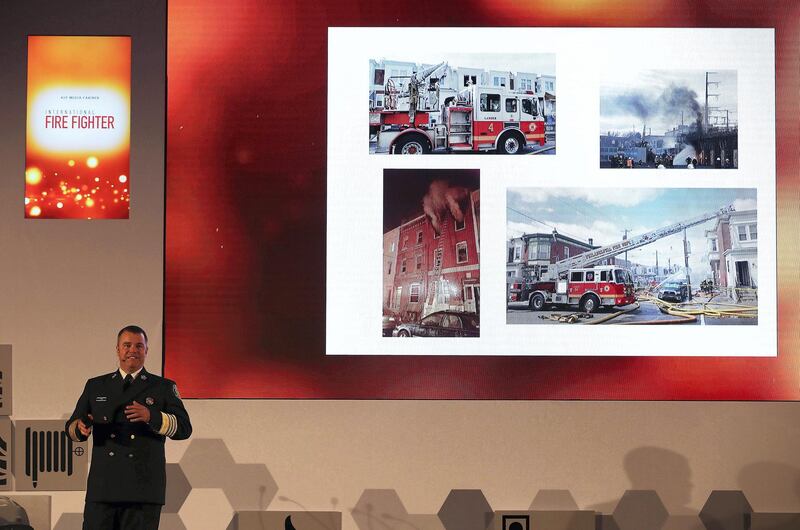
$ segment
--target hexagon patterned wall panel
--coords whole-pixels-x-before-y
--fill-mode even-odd
[[[83,513],[62,513],[55,525],[54,524],[53,530],[82,530],[83,517]]]
[[[351,514],[357,527],[361,530],[374,530],[378,528],[385,530],[409,530],[409,528],[416,530],[445,530],[438,516],[431,514],[409,514],[396,491],[392,489],[368,489],[363,492],[356,504],[351,510]]]
[[[207,488],[194,488],[185,501],[179,513],[180,518],[188,529],[195,530],[221,530],[227,527],[233,516],[233,510],[222,490]]]
[[[569,490],[547,489],[543,489],[538,492],[534,498],[529,508],[531,511],[554,510],[567,510],[565,511],[579,510],[578,506]]]
[[[178,463],[166,464],[166,472],[167,486],[165,504],[162,510],[162,514],[177,514],[191,491],[191,486],[185,474]]]
[[[713,491],[700,512],[700,518],[708,530],[746,530],[747,527],[745,514],[749,515],[753,511],[745,495],[740,491]]]
[[[446,530],[485,530],[493,518],[493,511],[482,491],[473,489],[474,490],[451,490],[438,513],[440,519]]]
[[[277,485],[264,464],[237,464],[222,439],[193,439],[179,463],[180,467],[192,488],[216,488],[222,490],[228,502],[234,511],[256,510],[263,511],[271,503],[277,492]]]
[[[613,513],[613,517],[620,530],[660,530],[668,518],[668,513],[657,493],[651,490],[628,490],[623,495]]]

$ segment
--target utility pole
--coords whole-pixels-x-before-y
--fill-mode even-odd
[[[658,255],[658,251],[656,248],[655,257],[655,279],[656,283],[660,283],[659,282],[658,280],[660,271],[659,272]]]
[[[687,239],[687,232],[685,227],[684,230],[684,236],[683,240],[684,252],[684,256],[686,276],[688,301],[692,301],[692,294],[690,278],[688,260],[689,251]]]
[[[630,269],[630,265],[628,261],[628,253],[626,249],[625,253],[625,257],[626,267]],[[627,238],[628,232],[632,229],[624,229],[623,241],[628,239]]]
[[[718,98],[720,94],[709,94],[709,85],[714,85],[717,89],[719,85],[719,81],[709,81],[709,74],[715,74],[718,72],[705,72],[705,115],[704,132],[708,130],[709,126],[709,97],[716,97]]]

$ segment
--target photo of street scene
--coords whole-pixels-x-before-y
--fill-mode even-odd
[[[615,69],[614,74],[601,82],[600,95],[600,168],[715,169],[730,169],[738,167],[737,71],[731,70],[649,70],[628,72],[624,69]]]
[[[452,54],[432,52],[424,56],[404,57],[399,53],[395,57],[369,59],[369,154],[443,154],[448,153],[555,154],[556,116],[555,54]]]
[[[700,189],[512,188],[507,193],[507,254],[506,277],[508,324],[549,324],[553,325],[622,324],[756,325],[758,321],[758,233],[756,189]]]
[[[479,170],[411,170],[385,169],[384,174],[383,208],[383,336],[406,337],[478,337],[480,306],[480,209]]]

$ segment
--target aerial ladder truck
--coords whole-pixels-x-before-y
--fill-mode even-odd
[[[425,154],[437,149],[466,152],[492,151],[505,154],[521,154],[527,145],[534,143],[544,146],[546,142],[544,113],[540,111],[538,99],[532,91],[515,91],[503,87],[470,85],[457,93],[454,89],[440,87],[441,81],[446,77],[447,63],[441,63],[408,76],[394,76],[387,79],[383,109],[373,109],[370,113],[370,136],[376,145],[376,151],[397,154]],[[443,69],[444,73],[433,83],[434,76]],[[408,79],[407,87],[402,85],[400,79]]]
[[[583,312],[591,313],[601,306],[613,307],[635,303],[634,286],[630,273],[627,269],[614,265],[594,265],[622,253],[636,249],[709,220],[735,211],[732,205],[627,239],[561,260],[551,265],[542,277],[521,285],[516,289],[513,295],[517,301],[527,301],[531,310],[542,310],[545,305],[578,306]]]

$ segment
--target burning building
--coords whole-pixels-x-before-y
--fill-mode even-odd
[[[433,312],[447,309],[479,314],[480,302],[480,244],[479,239],[480,195],[477,183],[454,182],[444,179],[429,178],[426,192],[417,199],[417,215],[403,221],[396,227],[384,226],[384,256],[393,256],[386,247],[386,242],[394,240],[393,230],[397,230],[397,249],[390,283],[384,265],[384,288],[389,298],[384,297],[384,310],[400,317],[402,321],[415,321]],[[402,186],[402,180],[396,180],[392,186]],[[415,170],[387,170],[395,173]],[[429,172],[426,176],[435,176],[437,172]],[[387,193],[385,188],[385,198],[392,198]]]

